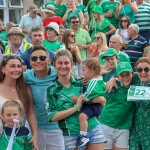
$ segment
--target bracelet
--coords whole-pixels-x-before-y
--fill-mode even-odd
[[[80,109],[77,105],[74,105],[74,107],[79,113]]]

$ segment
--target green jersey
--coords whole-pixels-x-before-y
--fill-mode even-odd
[[[79,30],[75,32],[75,36],[76,44],[79,44],[86,45],[91,42],[91,38],[88,32],[85,30],[81,28],[79,28]],[[86,49],[82,49],[82,51],[80,48],[80,53],[82,61],[84,61],[87,57],[87,53]]]
[[[16,129],[16,133],[15,131],[16,135],[15,138],[13,142],[12,150],[32,150],[32,147],[30,143],[29,143],[31,139],[31,136],[28,129],[26,127],[22,126],[22,127]],[[0,137],[0,150],[6,150],[7,147],[9,142],[10,137],[12,132],[12,128],[4,127],[4,130],[1,136]]]
[[[91,38],[93,42],[94,40],[94,35],[99,32],[101,32],[105,33],[109,31],[110,29],[110,27],[109,27],[111,24],[109,20],[105,18],[102,22],[102,23],[98,20],[94,23],[96,24],[92,24],[95,22],[92,20],[91,19],[90,24]]]
[[[81,10],[83,13],[84,14],[88,14],[87,8],[82,4],[78,4],[77,9]]]
[[[86,91],[84,93],[84,97],[87,102],[93,99],[94,98],[98,97],[99,96],[104,96],[105,90],[105,85],[103,79],[102,81],[102,77],[98,78],[94,78],[88,81],[86,85]]]
[[[48,118],[51,122],[51,118],[60,111],[61,111],[74,107],[75,103],[70,99],[75,96],[80,96],[83,92],[83,87],[81,81],[81,79],[78,79],[72,76],[70,81],[71,81],[70,87],[69,88],[65,87],[60,83],[57,81],[47,88],[46,93],[47,100],[48,104],[48,114],[49,114]],[[80,131],[79,118],[78,120],[80,112],[75,112],[75,113],[68,117],[59,121],[58,120],[59,126],[62,129],[63,133],[64,136],[73,135],[78,135]],[[94,117],[88,120],[88,131],[92,129],[99,124],[96,118]]]
[[[108,1],[103,1],[100,5],[103,9],[104,14],[109,12],[110,10],[112,13],[112,17],[107,17],[107,18],[115,28],[116,27],[118,26],[118,20],[116,20],[115,16],[116,10],[116,6],[117,8],[120,4],[120,2],[116,1],[112,2]]]
[[[121,82],[118,81],[117,83],[117,87],[118,87],[116,91],[108,93],[106,93],[106,104],[103,109],[100,118],[100,123],[104,124],[113,128],[122,129],[130,129],[131,125],[131,123],[133,115],[133,102],[131,102],[127,101],[127,96],[128,88],[126,88],[123,86],[122,86]]]
[[[45,7],[50,4],[54,6],[56,11],[56,16],[58,16],[63,17],[67,9],[66,6],[66,4],[62,3],[60,6],[58,5],[53,1],[49,2],[45,5]]]
[[[103,76],[103,80],[104,82],[108,82],[111,78],[115,78],[117,76],[116,69],[116,68],[112,70],[108,73],[106,74],[101,75]]]
[[[65,48],[65,47],[64,43],[61,42],[57,40],[53,41],[50,41],[47,39],[43,41],[43,46],[48,50],[53,51],[51,52],[56,52],[58,49]]]

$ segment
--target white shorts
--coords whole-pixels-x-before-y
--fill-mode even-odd
[[[112,148],[114,144],[116,148],[128,148],[129,140],[129,130],[125,129],[116,129],[103,124],[102,123],[102,127],[105,137],[106,135],[107,141],[107,143],[105,145],[105,149],[112,149]]]
[[[64,141],[63,133],[62,133],[61,129],[49,130],[44,130],[38,129],[38,149],[41,150],[65,150]]]

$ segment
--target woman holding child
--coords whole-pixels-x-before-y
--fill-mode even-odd
[[[47,98],[49,105],[48,111],[49,113],[49,118],[47,118],[51,121],[58,121],[59,125],[63,132],[65,141],[65,149],[68,150],[72,150],[76,149],[75,143],[80,131],[79,120],[78,120],[83,101],[83,96],[80,96],[83,92],[83,86],[81,82],[81,79],[74,78],[71,74],[71,70],[73,65],[73,61],[72,56],[70,52],[66,50],[61,50],[56,53],[56,56],[54,62],[54,66],[56,70],[58,75],[58,79],[47,89]],[[104,142],[106,142],[106,140],[100,125],[95,117],[94,117],[88,120],[88,132],[89,142],[88,144],[84,146],[79,148],[81,150],[103,150],[104,148]],[[77,100],[75,104],[71,99],[71,98],[75,96],[79,96]]]

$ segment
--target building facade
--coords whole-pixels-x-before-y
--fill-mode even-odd
[[[0,0],[0,19],[3,20],[4,24],[5,24],[10,21],[16,23],[14,24],[18,24],[20,20],[22,15],[26,14],[28,9],[29,5],[34,3],[35,4],[39,7],[48,2],[49,1],[53,1],[51,0]],[[87,4],[89,0],[80,0],[78,1],[86,5]],[[144,0],[149,3],[150,3],[150,0]],[[64,4],[66,1],[68,0],[64,0]]]

